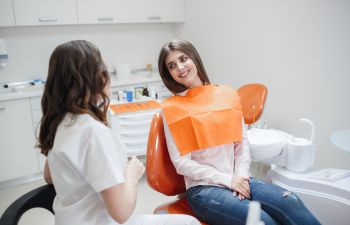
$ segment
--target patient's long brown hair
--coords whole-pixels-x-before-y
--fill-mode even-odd
[[[177,50],[182,52],[188,55],[188,56],[194,63],[197,68],[198,75],[203,84],[210,84],[210,81],[206,72],[205,68],[203,64],[200,56],[197,50],[192,43],[184,40],[178,39],[173,39],[165,44],[161,49],[158,60],[158,67],[161,78],[165,86],[174,94],[176,94],[185,91],[187,87],[175,81],[172,77],[167,67],[165,62],[168,55],[173,51]]]
[[[51,55],[49,62],[49,66],[47,80],[41,102],[43,116],[41,120],[40,130],[37,147],[41,149],[42,154],[47,155],[49,151],[53,146],[54,141],[57,128],[67,113],[71,113],[75,115],[80,114],[88,114],[97,120],[107,125],[107,110],[109,102],[108,96],[104,93],[104,89],[110,81],[109,76],[99,50],[92,43],[82,40],[76,40],[64,43],[58,46]]]

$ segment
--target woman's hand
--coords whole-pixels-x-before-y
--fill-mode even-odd
[[[125,171],[124,169],[125,181],[126,182],[117,184],[101,192],[105,205],[110,215],[113,219],[119,223],[125,223],[132,214],[135,208],[136,201],[137,195],[137,184],[139,180],[142,176],[145,170],[145,168],[142,162],[134,156],[128,161]]]
[[[233,176],[232,180],[231,181],[231,188],[234,192],[232,193],[236,196],[238,193],[238,198],[241,200],[246,198],[250,199],[250,192],[249,177],[247,176],[242,176],[244,177],[238,176]]]
[[[137,183],[142,176],[145,171],[145,167],[143,163],[135,156],[133,156],[128,162],[126,167],[125,170],[125,176],[126,180],[134,181]]]

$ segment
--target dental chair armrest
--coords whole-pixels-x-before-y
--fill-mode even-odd
[[[23,195],[16,200],[7,208],[3,214],[0,219],[0,225],[17,225],[22,215],[27,211],[33,208],[37,208],[37,207],[46,209],[50,211],[50,212],[54,214],[52,206],[56,193],[54,186],[50,184],[46,184],[28,192]]]

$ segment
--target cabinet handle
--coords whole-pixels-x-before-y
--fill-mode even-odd
[[[112,21],[115,19],[112,17],[98,17],[97,20],[100,21]]]
[[[57,22],[58,19],[56,18],[39,18],[39,20],[38,18],[39,22]]]
[[[0,110],[3,111],[4,111],[8,108],[5,106],[0,106]]]
[[[163,18],[160,16],[152,16],[148,17],[148,20],[160,20]]]

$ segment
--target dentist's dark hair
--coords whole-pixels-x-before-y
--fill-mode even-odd
[[[190,42],[183,40],[178,39],[174,39],[166,43],[162,48],[159,55],[158,62],[158,67],[161,78],[165,86],[174,94],[176,94],[185,91],[187,88],[183,85],[175,81],[172,77],[166,65],[166,59],[170,52],[178,50],[186,54],[194,63],[197,68],[198,75],[203,84],[210,84],[210,82],[200,56],[199,55],[196,49]]]
[[[64,43],[55,48],[50,57],[49,64],[48,74],[43,95],[41,102],[42,110],[42,115],[37,147],[41,149],[42,154],[47,155],[49,151],[53,146],[56,132],[58,126],[62,121],[67,113],[72,113],[73,115],[82,114],[88,114],[97,120],[107,125],[107,110],[109,102],[108,96],[104,93],[104,89],[110,80],[106,67],[96,46],[89,42],[84,40],[76,40]]]

